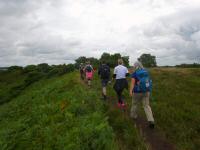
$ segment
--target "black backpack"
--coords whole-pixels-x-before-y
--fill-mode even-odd
[[[100,74],[102,79],[109,79],[110,77],[110,68],[106,65],[102,65],[101,68]]]

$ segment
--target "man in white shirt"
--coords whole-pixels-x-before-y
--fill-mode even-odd
[[[122,93],[124,89],[124,88],[128,89],[128,83],[126,79],[126,78],[129,74],[127,67],[123,66],[123,61],[122,59],[118,59],[118,66],[115,67],[114,70],[113,78],[117,79],[116,80],[116,81],[113,88],[114,88],[117,94],[118,98],[118,106],[121,107],[121,106],[124,107],[124,105],[125,105],[123,100],[122,99]]]

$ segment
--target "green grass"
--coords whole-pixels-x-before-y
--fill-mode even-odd
[[[151,72],[153,79],[153,91],[152,95],[153,100],[152,107],[155,117],[156,122],[161,130],[163,131],[168,138],[172,142],[177,146],[177,149],[184,150],[196,150],[200,148],[200,134],[199,136],[200,130],[200,98],[200,69],[191,69],[171,68],[169,69],[152,69]]]
[[[80,84],[75,73],[74,73],[61,77],[47,80],[43,80],[34,84],[23,91],[20,96],[13,100],[9,103],[5,104],[0,107],[0,148],[5,149],[75,149],[98,149],[110,149],[115,146],[114,143],[114,135],[111,128],[108,123],[106,117],[101,110],[102,110],[103,105],[96,100],[95,93],[90,91],[86,92],[84,86],[80,86]]]
[[[105,106],[99,98],[99,93],[96,88],[90,89],[83,83],[79,79],[78,72],[70,73],[63,76],[49,79],[44,79],[33,84],[22,91],[18,97],[11,99],[13,100],[0,106],[0,146],[2,150],[41,149],[63,149],[70,150],[74,149],[79,150],[87,150],[91,149],[103,150],[101,149],[110,150],[116,150],[120,149],[117,134],[109,122],[109,117],[107,114],[107,106]],[[142,145],[137,145],[138,141],[137,136],[130,139],[136,144],[132,149],[137,149]],[[137,135],[136,129],[130,129],[130,123],[125,131],[131,130],[132,136]],[[94,87],[100,88],[100,82],[96,80],[97,86]],[[121,119],[119,115],[117,119]],[[122,123],[126,126],[126,122]],[[134,142],[135,138],[137,142]]]
[[[134,122],[123,112],[115,107],[111,102],[105,103],[100,99],[101,95],[101,88],[100,81],[96,74],[92,83],[92,88],[88,88],[87,85],[80,81],[78,72],[74,72],[59,77],[55,77],[48,79],[42,79],[32,84],[21,91],[7,103],[0,105],[0,149],[5,150],[53,149],[72,150],[72,149],[79,150],[105,149],[106,150],[143,150],[147,147],[134,125]],[[170,141],[174,143],[179,150],[195,150],[200,148],[200,111],[199,107],[200,103],[199,99],[200,95],[200,69],[185,69],[177,68],[168,69],[160,68],[150,69],[153,80],[153,91],[151,101],[152,108],[156,123],[156,127],[162,131]],[[1,89],[0,94],[4,96],[9,96],[9,89],[19,85],[24,82],[25,76],[16,76],[11,74],[8,76],[1,76],[1,81],[0,85]],[[108,87],[108,94],[113,101],[117,103],[116,96],[111,84]],[[131,100],[128,94],[128,91],[124,91],[125,99],[128,104],[128,112],[130,108]],[[11,80],[6,81],[7,77]]]

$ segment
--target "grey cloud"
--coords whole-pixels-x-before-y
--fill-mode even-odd
[[[172,14],[168,16],[162,17],[150,24],[145,25],[145,27],[141,29],[140,28],[141,32],[136,32],[133,28],[129,31],[133,30],[132,32],[136,33],[135,37],[139,36],[144,45],[143,46],[138,43],[140,43],[138,39],[136,37],[136,42],[132,43],[132,47],[142,48],[146,49],[146,52],[152,52],[159,57],[158,61],[162,64],[163,60],[166,59],[172,60],[171,59],[174,58],[173,63],[179,63],[179,59],[180,60],[184,58],[185,62],[200,62],[200,33],[200,19],[198,15],[200,13],[200,9],[192,9],[188,10],[188,9],[175,14]],[[154,51],[147,50],[150,49],[154,49]],[[172,62],[167,62],[170,63]]]
[[[198,8],[194,9],[188,7],[183,10],[177,10],[177,12],[168,16],[161,17],[149,24],[134,27],[124,33],[120,32],[120,28],[116,28],[112,25],[112,18],[101,19],[101,20],[101,24],[97,18],[95,27],[87,21],[91,21],[87,17],[92,17],[91,22],[92,22],[94,18],[101,17],[101,10],[96,17],[91,15],[88,9],[94,5],[95,10],[100,4],[102,9],[104,5],[108,7],[107,2],[110,4],[115,1],[101,0],[80,0],[75,2],[72,0],[37,0],[33,1],[29,0],[2,0],[0,3],[0,60],[1,66],[16,65],[25,65],[33,63],[35,64],[45,62],[50,64],[67,63],[71,62],[79,56],[98,57],[105,51],[112,53],[119,52],[125,55],[130,55],[132,61],[138,57],[143,53],[151,53],[157,56],[158,60],[158,64],[175,64],[185,62],[192,62],[196,61],[200,62],[200,19],[198,15],[200,12]],[[148,9],[161,6],[161,4],[174,5],[181,1],[165,0],[120,0],[129,5],[144,5],[144,6],[148,5]],[[70,9],[71,4],[75,4],[73,8],[80,5],[83,10],[77,13]],[[107,23],[102,23],[107,20],[107,19],[111,21]],[[111,16],[115,19],[118,19],[117,16]],[[91,26],[92,30],[87,29]],[[121,4],[118,0],[117,3]]]

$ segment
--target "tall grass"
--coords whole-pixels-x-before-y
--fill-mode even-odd
[[[159,127],[165,134],[177,147],[177,149],[184,150],[196,150],[200,148],[200,108],[200,69],[192,69],[170,68],[168,69],[152,69],[151,72],[153,78],[154,90],[153,88],[152,98],[153,102],[152,104],[155,117],[157,123]]]
[[[72,73],[61,77],[42,80],[32,85],[23,91],[15,100],[0,106],[0,146],[2,150],[15,149],[23,150],[24,149],[70,149],[100,149],[117,149],[114,139],[114,134],[112,129],[109,125],[107,119],[102,110],[104,110],[101,102],[97,100],[96,92],[92,91],[86,91],[85,87],[79,84],[77,73]]]

